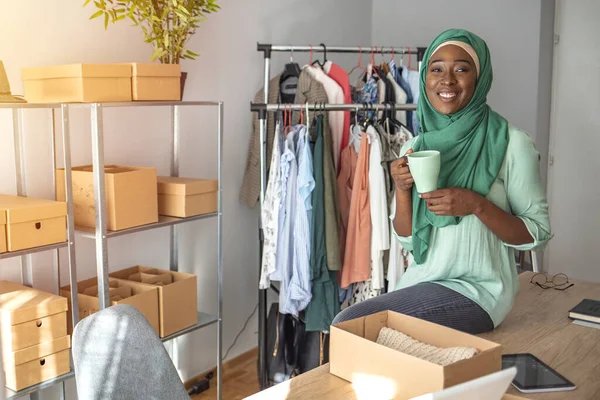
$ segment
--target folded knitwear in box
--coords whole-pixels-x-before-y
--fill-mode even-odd
[[[471,347],[458,347],[442,348],[421,342],[403,333],[390,328],[384,327],[380,332],[377,339],[377,343],[387,347],[404,353],[439,365],[446,366],[465,359],[471,358],[478,354],[478,350]]]

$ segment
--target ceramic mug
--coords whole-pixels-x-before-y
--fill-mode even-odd
[[[410,154],[407,156],[409,168],[414,180],[418,193],[427,193],[437,190],[438,180],[441,164],[439,151],[432,150],[430,151],[421,151]]]

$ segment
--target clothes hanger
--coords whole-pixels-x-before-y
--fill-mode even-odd
[[[324,43],[320,43],[320,46],[322,46],[324,55],[323,58],[323,63],[320,62],[319,59],[315,60],[311,65],[313,65],[317,64],[322,68],[324,68],[325,64],[327,61],[327,51],[326,47]]]
[[[280,82],[283,82],[289,78],[293,77],[297,79],[300,75],[301,71],[299,64],[294,62],[293,58],[293,46],[290,46],[292,49],[291,48],[290,62],[286,64],[285,64],[283,72],[280,79]]]

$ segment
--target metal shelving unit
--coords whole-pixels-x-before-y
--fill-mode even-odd
[[[66,106],[59,104],[45,105],[22,103],[24,104],[14,104],[0,103],[0,109],[12,109],[15,168],[17,195],[22,196],[27,196],[27,186],[26,181],[22,116],[22,109],[49,109],[49,122],[53,155],[52,160],[53,193],[56,189],[56,151],[55,147],[56,139],[55,119],[57,110],[60,110],[62,131],[63,153],[63,160],[65,171],[67,214],[67,238],[66,242],[0,254],[0,260],[9,258],[20,257],[21,269],[21,284],[33,287],[33,267],[31,258],[32,254],[48,251],[54,251],[54,277],[56,285],[57,294],[60,293],[59,248],[67,248],[69,273],[73,306],[71,310],[74,327],[78,323],[79,317],[77,300],[76,291],[77,278],[74,239],[73,203],[72,199],[70,138],[68,126],[68,110]],[[6,399],[16,399],[29,394],[32,400],[37,400],[39,396],[39,390],[60,383],[60,398],[65,399],[65,392],[64,381],[72,377],[75,373],[71,372],[66,374],[16,392],[6,389]]]
[[[69,246],[69,261],[71,296],[76,301],[72,308],[74,326],[78,321],[76,288],[77,284],[73,239],[76,231],[82,238],[95,239],[100,309],[107,308],[110,304],[108,293],[109,285],[108,239],[152,229],[170,227],[170,270],[178,271],[178,237],[177,226],[181,224],[216,217],[217,223],[217,315],[213,316],[202,312],[198,312],[198,322],[192,326],[161,339],[166,342],[204,327],[217,324],[217,397],[221,400],[222,366],[222,290],[223,254],[222,203],[223,120],[224,108],[223,102],[184,101],[174,102],[154,101],[150,102],[126,102],[50,104],[0,104],[0,108],[13,108],[15,127],[15,140],[18,194],[24,195],[23,153],[21,136],[20,109],[50,109],[53,140],[55,144],[54,119],[55,110],[60,109],[62,118],[64,164],[66,177],[69,231],[68,242],[22,252],[0,254],[0,259],[19,256],[36,252],[56,249]],[[118,231],[107,231],[107,223],[104,177],[104,150],[103,109],[119,107],[170,107],[171,145],[171,176],[179,176],[181,120],[180,112],[181,107],[216,107],[218,111],[217,136],[218,188],[218,212],[186,218],[159,217],[159,222]],[[96,228],[74,227],[73,214],[69,128],[69,108],[90,108],[94,194],[96,214]],[[15,393],[9,391],[6,398],[15,399],[28,394],[35,400],[39,390],[62,382],[60,399],[64,399],[64,381],[74,376],[72,372]],[[22,274],[32,278],[31,265],[27,274]],[[56,171],[55,158],[52,170]],[[56,269],[57,279],[59,287],[58,269]]]

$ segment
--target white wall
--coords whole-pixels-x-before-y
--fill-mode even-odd
[[[549,169],[548,188],[551,220],[555,236],[549,245],[547,256],[549,273],[565,273],[571,278],[600,282],[600,270],[598,266],[598,227],[600,223],[600,215],[598,211],[600,158],[596,155],[600,145],[600,118],[598,113],[600,101],[594,90],[600,86],[600,46],[597,39],[600,34],[600,27],[597,22],[600,11],[600,3],[595,0],[579,1],[559,1],[557,8],[557,32],[560,36],[554,61],[553,114],[552,123],[551,152],[555,162]]]
[[[262,84],[262,54],[256,51],[257,41],[285,44],[317,44],[323,41],[329,44],[369,46],[370,42],[371,2],[356,0],[317,1],[265,0],[250,2],[221,0],[222,10],[208,19],[189,45],[202,55],[196,62],[183,62],[183,69],[189,72],[185,99],[220,100],[225,101],[224,224],[224,349],[228,348],[257,303],[258,257],[257,221],[259,213],[240,204],[238,200],[250,134],[249,104]],[[23,94],[19,69],[31,66],[77,62],[119,62],[148,60],[152,50],[142,40],[138,30],[125,23],[111,26],[105,32],[101,21],[89,21],[93,8],[82,8],[83,1],[37,0],[21,0],[4,4],[0,16],[0,58],[4,61],[14,93]],[[114,163],[155,166],[162,175],[169,172],[168,110],[129,109],[125,110],[105,110],[106,163]],[[181,270],[197,273],[199,281],[199,309],[213,314],[216,310],[216,219],[182,227],[180,262]],[[183,111],[181,175],[216,177],[215,109],[198,112]],[[27,179],[29,195],[52,197],[50,136],[48,113],[27,110],[24,115]],[[137,264],[168,267],[168,229],[114,239],[109,244],[111,270]],[[216,330],[213,326],[187,336],[178,342],[177,364],[184,380],[195,376],[216,364]],[[0,110],[0,193],[14,193],[11,114]],[[74,165],[91,163],[90,130],[87,115],[80,110],[72,113],[71,133]],[[79,280],[96,275],[93,242],[78,237],[76,242]],[[53,291],[51,255],[34,256],[35,265],[34,286]],[[257,343],[257,323],[254,317],[228,358],[255,347]],[[1,261],[0,279],[20,280],[18,264],[13,261]],[[277,71],[289,58],[287,54],[274,55],[273,71]],[[308,62],[308,54],[295,54],[295,58],[301,65]],[[339,62],[348,67],[357,61],[354,57],[347,57]],[[67,284],[67,269],[62,265],[62,285]],[[47,398],[53,398],[54,391],[49,389]],[[73,391],[73,381],[67,386]]]
[[[373,17],[372,40],[373,44],[382,45],[392,42],[426,47],[440,32],[450,28],[463,28],[476,33],[486,41],[490,49],[494,74],[494,82],[488,98],[490,106],[503,115],[513,124],[525,130],[534,138],[542,155],[546,160],[548,129],[547,125],[540,130],[538,120],[549,119],[549,105],[544,115],[538,118],[538,88],[550,85],[550,76],[545,75],[538,78],[540,60],[541,8],[546,12],[544,23],[548,26],[547,9],[553,7],[553,1],[538,0],[534,1],[506,0],[501,2],[490,0],[458,0],[450,2],[442,0],[432,0],[421,2],[406,0],[373,0]],[[553,14],[550,18],[551,27]]]

